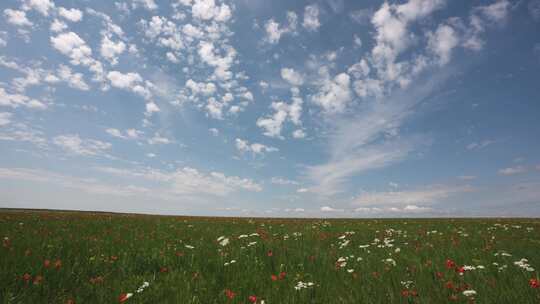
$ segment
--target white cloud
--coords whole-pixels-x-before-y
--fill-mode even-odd
[[[126,47],[125,43],[121,41],[114,42],[106,35],[104,35],[101,42],[101,46],[100,51],[101,55],[109,61],[112,65],[116,65],[118,61],[118,55],[122,54],[125,51]]]
[[[476,176],[468,175],[461,175],[463,176],[458,176],[458,179],[463,180],[473,180],[477,178]]]
[[[112,86],[123,89],[131,88],[138,84],[138,83],[142,82],[142,77],[137,73],[126,73],[124,74],[118,71],[112,71],[107,74],[107,78],[111,81]]]
[[[174,197],[180,195],[199,195],[226,196],[233,192],[241,190],[256,192],[262,191],[262,187],[257,183],[250,179],[233,176],[228,176],[220,172],[213,172],[205,173],[191,167],[184,167],[171,172],[166,172],[152,169],[132,170],[104,167],[106,168],[98,168],[100,171],[130,179],[136,179],[150,181],[158,183],[161,187],[155,191],[160,191]]]
[[[296,181],[283,178],[279,177],[273,177],[271,178],[271,182],[272,184],[283,185],[298,185],[300,184]]]
[[[131,91],[147,99],[151,97],[151,93],[150,92],[143,82],[143,78],[137,73],[129,72],[124,74],[118,71],[111,71],[107,73],[107,79],[111,82],[111,86]]]
[[[322,206],[320,209],[320,211],[325,212],[344,212],[344,209],[338,209],[328,206]]]
[[[8,37],[7,32],[3,31],[0,31],[0,47],[4,47],[7,46],[7,41]]]
[[[172,143],[172,139],[171,141],[169,138],[162,136],[159,132],[155,133],[153,137],[148,139],[147,141],[150,145],[163,144],[168,144]]]
[[[59,51],[63,54],[71,58],[71,63],[75,65],[81,64],[86,65],[90,64],[92,61],[91,54],[92,56],[92,51],[83,39],[79,37],[76,33],[72,32],[62,33],[50,39],[53,47]]]
[[[111,136],[123,139],[139,139],[143,132],[135,129],[128,129],[123,132],[120,130],[113,128],[107,128],[105,131]]]
[[[357,23],[361,24],[365,24],[369,22],[373,14],[373,10],[370,8],[365,8],[367,9],[362,9],[350,12],[349,15],[350,18]]]
[[[34,24],[28,20],[24,11],[21,11],[9,9],[5,9],[4,11],[4,15],[7,19],[7,22],[14,25],[19,26],[31,26]]]
[[[483,6],[478,7],[477,10],[488,19],[493,22],[501,22],[505,20],[508,14],[508,11],[510,6],[510,2],[506,0],[499,0],[489,5]]]
[[[213,136],[218,136],[219,134],[219,130],[215,128],[210,128],[209,131]]]
[[[56,76],[61,80],[65,81],[70,87],[85,91],[89,89],[89,85],[85,82],[83,77],[84,77],[82,73],[73,73],[70,67],[62,64],[58,68]]]
[[[317,4],[313,4],[305,7],[304,18],[303,23],[303,27],[310,31],[317,31],[320,26],[319,17],[319,8]]]
[[[152,102],[148,102],[145,107],[146,111],[144,112],[148,115],[152,115],[154,113],[160,112],[160,108],[158,107],[156,103]]]
[[[5,89],[0,87],[0,106],[5,106],[13,108],[18,108],[16,107],[22,106],[33,109],[37,109],[41,110],[47,108],[47,105],[37,100],[21,94],[12,94],[8,93]]]
[[[352,202],[353,205],[362,206],[404,206],[410,206],[420,204],[424,205],[438,203],[443,201],[451,196],[466,192],[469,192],[473,190],[470,186],[432,186],[425,189],[402,191],[378,192],[367,192],[363,193]],[[413,207],[410,207],[411,210],[419,210]]]
[[[135,8],[136,7],[139,5],[141,5],[146,9],[152,11],[157,9],[158,7],[154,0],[133,0],[133,4]]]
[[[281,71],[281,77],[289,83],[294,86],[301,86],[304,82],[304,78],[302,75],[291,68],[282,68]]]
[[[138,196],[149,193],[148,189],[140,187],[136,187],[131,185],[124,186],[116,185],[112,185],[109,183],[103,183],[91,178],[82,178],[64,175],[45,170],[21,168],[0,168],[0,179],[7,179],[43,183],[55,185],[67,188],[74,189],[90,193],[103,195],[126,196]]]
[[[329,137],[328,149],[329,159],[326,163],[306,168],[306,177],[315,183],[309,190],[328,196],[343,192],[348,181],[352,177],[367,171],[388,166],[405,159],[414,151],[423,147],[431,141],[421,136],[398,136],[400,126],[414,113],[413,109],[445,81],[451,75],[443,70],[441,72],[420,81],[413,87],[397,90],[383,100],[365,104],[353,117],[346,119],[332,120],[332,131]]]
[[[54,19],[50,26],[50,29],[51,31],[56,33],[61,32],[67,29],[68,28],[67,24],[57,19]]]
[[[219,6],[216,5],[214,0],[194,0],[191,11],[193,17],[203,20],[210,20],[212,19],[219,22],[224,22],[228,21],[231,17],[231,10],[229,6],[223,3]]]
[[[106,155],[106,151],[110,149],[113,146],[109,143],[93,139],[82,139],[76,134],[68,134],[66,135],[60,135],[53,138],[53,143],[61,148],[67,152],[77,155],[86,156],[99,156]]]
[[[216,49],[213,42],[201,41],[199,44],[198,54],[203,62],[215,68],[214,77],[220,80],[225,81],[232,78],[232,73],[230,69],[236,56],[236,50],[230,46],[226,46],[225,55],[222,57],[216,53]]]
[[[270,44],[274,44],[278,43],[281,38],[283,34],[295,34],[297,25],[297,15],[293,12],[287,12],[287,16],[288,24],[287,26],[283,27],[273,19],[268,20],[265,24],[265,28],[266,36],[264,40]]]
[[[202,82],[197,82],[191,79],[188,79],[185,84],[185,87],[189,89],[194,96],[198,95],[209,96],[213,95],[216,92],[217,88],[215,84],[211,82],[206,83]]]
[[[347,105],[352,99],[352,92],[350,89],[350,79],[349,75],[345,73],[337,74],[333,79],[328,78],[322,81],[318,93],[312,96],[312,101],[323,108],[326,113],[339,113],[344,111]]]
[[[0,112],[0,126],[5,126],[11,123],[11,121],[12,113],[6,112]]]
[[[301,129],[298,129],[294,131],[293,132],[292,134],[293,138],[299,139],[307,137],[306,136],[305,132]]]
[[[380,80],[389,85],[396,83],[405,88],[410,82],[408,72],[410,68],[418,68],[416,65],[410,66],[405,62],[396,62],[398,56],[411,46],[414,40],[414,35],[408,31],[410,24],[428,16],[435,11],[441,9],[445,4],[445,0],[411,0],[401,4],[390,4],[386,2],[375,12],[371,20],[376,30],[375,37],[375,45],[371,51],[371,57],[378,74]]]
[[[25,10],[35,9],[37,11],[41,14],[48,17],[49,11],[55,7],[54,2],[53,2],[49,0],[24,0],[22,7]]]
[[[60,7],[58,10],[59,15],[72,22],[78,22],[82,20],[83,16],[83,12],[75,8],[69,9],[63,8],[65,7]]]
[[[263,134],[267,136],[272,137],[282,138],[281,133],[283,125],[288,118],[293,124],[297,125],[301,125],[300,117],[302,109],[302,99],[298,97],[293,97],[293,102],[291,105],[281,101],[276,102],[272,102],[271,108],[275,111],[273,115],[263,118],[259,118],[255,124],[266,131]]]
[[[237,138],[235,140],[235,145],[238,151],[242,153],[249,152],[255,154],[262,154],[266,153],[279,151],[278,149],[274,147],[270,147],[263,144],[257,143],[251,143],[251,144],[246,140],[244,140]]]
[[[360,207],[355,209],[355,212],[363,214],[371,215],[390,214],[400,213],[405,214],[410,214],[425,213],[434,212],[434,209],[430,207],[419,206],[415,205],[407,205],[404,207]]]
[[[428,34],[428,47],[439,59],[439,65],[444,65],[449,62],[451,57],[451,53],[454,48],[458,46],[459,42],[459,38],[455,30],[451,26],[447,25],[439,25],[436,31]]]
[[[514,175],[524,173],[528,170],[523,166],[517,166],[515,167],[510,167],[501,169],[497,172],[501,175]]]

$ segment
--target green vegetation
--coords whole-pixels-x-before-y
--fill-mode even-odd
[[[210,218],[107,214],[103,213],[3,211],[0,215],[0,303],[266,303],[471,303],[540,303],[539,272],[540,263],[540,220],[520,219],[422,219],[378,220],[329,220]]]

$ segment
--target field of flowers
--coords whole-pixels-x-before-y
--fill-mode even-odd
[[[309,303],[540,303],[539,271],[540,261],[540,219],[437,219],[349,220],[253,219],[176,217],[67,212],[44,212],[2,211],[0,215],[0,303]]]

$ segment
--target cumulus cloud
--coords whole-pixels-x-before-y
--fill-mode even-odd
[[[10,9],[5,9],[4,11],[4,15],[8,23],[18,26],[29,26],[29,27],[33,25],[33,23],[28,20],[25,12],[23,11],[14,10]]]
[[[147,87],[146,87],[140,74],[131,72],[126,73],[122,73],[118,71],[111,71],[107,73],[107,78],[110,82],[112,86],[122,89],[131,91],[145,98],[150,98],[151,94]]]
[[[312,101],[323,108],[326,113],[338,113],[343,112],[347,105],[352,99],[352,92],[350,88],[350,79],[349,75],[345,73],[337,74],[333,79],[328,78],[322,81],[318,93],[312,96]]]
[[[63,8],[65,7],[60,7],[58,10],[58,14],[62,17],[72,22],[77,22],[81,21],[83,17],[83,13],[82,11],[75,8],[69,9]]]
[[[309,5],[305,7],[304,18],[302,25],[305,28],[309,31],[317,31],[320,26],[319,17],[319,8],[317,4],[312,4],[314,5]]]
[[[224,22],[228,21],[231,17],[231,9],[227,4],[223,3],[218,6],[214,0],[194,0],[191,11],[193,17],[203,20],[214,20],[220,22]]]
[[[302,75],[291,68],[282,68],[281,71],[281,77],[289,83],[294,86],[301,86],[304,82],[304,78]]]
[[[69,66],[61,64],[58,69],[56,75],[49,75],[49,78],[44,79],[50,82],[54,82],[54,77],[58,77],[58,79],[63,81],[67,83],[70,87],[85,91],[89,89],[89,85],[85,82],[84,77],[82,73],[74,73]]]
[[[282,27],[280,24],[273,19],[268,20],[265,24],[264,28],[265,28],[266,35],[264,40],[271,44],[276,44],[280,41],[281,37],[285,34],[296,34],[297,22],[298,16],[293,12],[288,12],[287,15],[288,25]]]
[[[19,94],[12,94],[8,93],[5,89],[0,87],[0,106],[5,106],[13,108],[17,108],[21,106],[29,108],[34,109],[42,110],[47,108],[47,105],[38,100],[29,97],[25,95]]]
[[[157,9],[158,7],[154,0],[133,0],[133,7],[138,7],[139,5],[143,7],[148,10],[152,11]]]
[[[266,117],[262,117],[257,120],[256,125],[265,130],[263,134],[270,137],[282,138],[281,132],[284,124],[289,119],[293,124],[297,125],[301,124],[300,118],[302,109],[302,105],[303,101],[300,97],[293,97],[293,102],[290,104],[280,101],[276,102],[272,102],[271,107],[274,111],[274,114]]]
[[[49,10],[53,10],[55,6],[53,1],[49,0],[23,0],[23,3],[22,8],[25,10],[30,10],[32,9],[37,11],[41,14],[45,16],[49,16]]]
[[[428,44],[428,48],[438,57],[439,61],[439,65],[445,65],[450,61],[451,55],[452,50],[459,45],[459,39],[455,30],[451,26],[447,25],[440,25],[434,33],[429,33],[428,36],[429,40]]]
[[[61,148],[67,152],[71,154],[85,156],[105,156],[107,151],[113,146],[109,143],[93,139],[82,139],[79,135],[75,134],[68,134],[66,135],[60,135],[53,138],[53,143]]]
[[[114,42],[106,35],[104,35],[102,39],[101,44],[100,52],[103,57],[109,61],[112,65],[116,65],[118,61],[118,55],[122,54],[125,51],[126,47],[125,43],[121,41]]]
[[[250,143],[246,140],[243,140],[239,138],[235,138],[235,145],[238,151],[242,153],[251,152],[249,153],[256,154],[262,154],[270,152],[275,152],[280,150],[276,148],[264,145],[265,144],[255,143]]]
[[[92,53],[92,50],[80,36],[73,32],[69,32],[65,33],[62,33],[50,39],[53,47],[63,54],[71,58],[71,63],[75,65],[83,64],[86,65],[92,61],[91,57]]]

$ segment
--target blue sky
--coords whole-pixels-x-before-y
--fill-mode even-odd
[[[369,1],[158,0],[96,1],[7,0],[0,3],[0,163],[0,206],[198,215],[319,217],[504,216],[540,216],[540,0],[449,1],[445,0]]]

